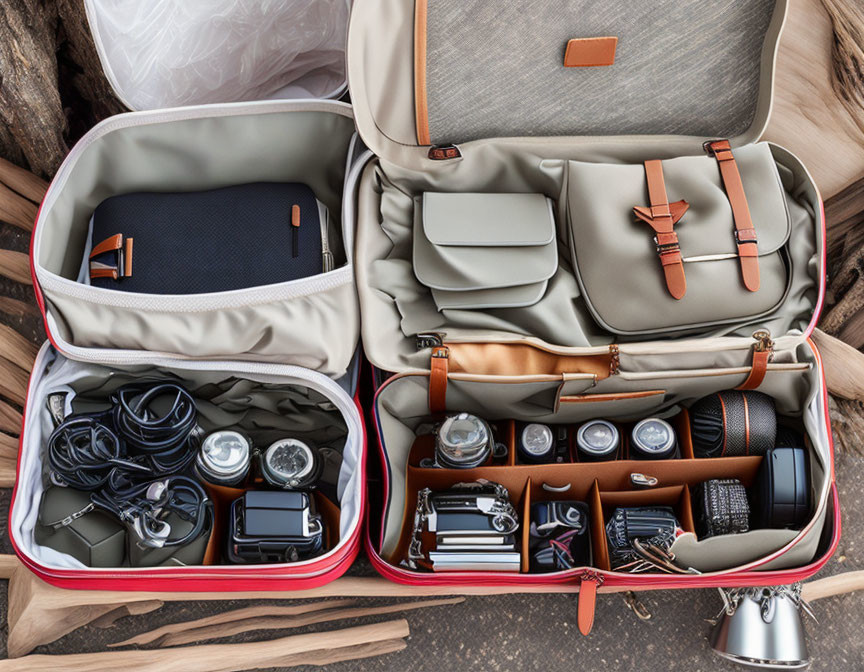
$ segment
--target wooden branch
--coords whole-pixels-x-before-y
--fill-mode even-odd
[[[195,624],[196,622],[175,625],[190,626],[183,630],[152,636],[156,631],[109,646],[112,647],[124,645],[156,642],[160,648],[229,637],[251,631],[290,629],[316,624],[364,617],[398,613],[436,606],[451,605],[464,602],[464,597],[456,597],[392,604],[383,606],[328,609],[304,614],[287,614],[282,611],[295,608],[263,605],[237,611],[245,612],[245,616],[238,615],[232,620],[209,624]],[[219,615],[230,617],[232,612]],[[209,619],[198,619],[200,623]]]
[[[37,355],[38,349],[34,344],[13,329],[3,324],[0,324],[0,352],[2,356],[26,371],[30,371]]]
[[[0,394],[10,400],[22,407],[25,405],[26,392],[29,380],[28,373],[16,365],[10,362],[4,358],[0,356]]]
[[[0,432],[15,435],[19,434],[22,427],[22,415],[17,409],[0,399]],[[3,450],[0,450],[1,455]]]
[[[117,620],[129,616],[141,615],[147,613],[160,609],[165,604],[160,600],[150,600],[152,601],[138,602],[127,605],[123,605],[112,611],[105,614],[91,622],[89,625],[98,628],[105,629],[113,627]]]
[[[58,89],[58,72],[56,58],[57,13],[53,3],[36,0],[3,0],[0,4],[0,70],[3,74],[0,89],[0,123],[26,158],[27,163],[33,172],[43,177],[52,176],[68,150],[63,137],[66,121]],[[5,147],[0,147],[0,154],[9,158],[13,153]]]
[[[864,177],[849,185],[840,192],[825,202],[825,214],[827,226],[827,254],[830,266],[832,262],[843,255],[844,251],[852,251],[864,244],[864,232],[859,225],[864,223]]]
[[[821,355],[824,371],[829,392],[834,395],[853,400],[864,401],[864,354],[836,338],[818,329],[813,332],[813,337]]]
[[[23,253],[4,249],[0,249],[0,275],[20,283],[28,285],[32,285],[32,280],[30,272],[30,264],[28,255]]]
[[[19,441],[18,437],[6,433],[0,432],[0,463],[4,460],[13,460],[17,459],[17,448]]]
[[[823,5],[831,17],[833,32],[832,56],[833,62],[832,84],[835,92],[863,134],[864,132],[864,9],[859,0],[822,0]]]
[[[121,669],[130,669],[139,672],[163,672],[169,669],[183,670],[187,672],[221,672],[280,667],[292,664],[292,657],[315,651],[327,651],[379,642],[386,642],[410,636],[407,620],[401,619],[392,621],[348,628],[340,630],[297,635],[267,641],[231,644],[215,644],[158,650],[136,650],[60,655],[33,655],[18,659],[0,660],[0,672],[114,672]]]
[[[191,621],[169,624],[122,641],[107,645],[111,648],[115,647],[147,644],[156,642],[168,636],[200,629],[234,623],[264,615],[273,616],[278,615],[286,617],[303,615],[320,611],[335,610],[357,604],[357,599],[340,599],[317,602],[305,603],[289,606],[280,606],[264,605],[242,608],[209,616]]]
[[[4,313],[11,316],[18,317],[22,317],[39,318],[40,313],[35,303],[22,301],[6,296],[0,296],[0,313]]]
[[[829,408],[831,419],[831,425],[835,446],[839,451],[851,454],[860,455],[864,454],[864,413],[864,403],[831,396],[829,400]]]
[[[110,116],[127,111],[126,107],[117,98],[110,84],[104,74],[100,60],[94,44],[91,30],[82,0],[55,0],[65,39],[60,46],[59,63],[64,85],[72,88],[87,103],[85,129]]]
[[[38,209],[37,205],[17,193],[0,182],[0,220],[4,221],[20,228],[26,231],[32,231],[33,229]]]
[[[48,183],[32,173],[0,157],[0,183],[2,183],[22,196],[37,204],[41,202],[48,187]]]
[[[846,572],[804,583],[802,589],[802,597],[808,602],[864,589],[864,570]]]
[[[319,599],[333,597],[408,597],[416,599],[422,597],[457,595],[488,595],[530,593],[577,593],[579,584],[499,586],[449,586],[433,585],[411,586],[391,582],[381,577],[343,577],[318,588],[298,591],[216,592],[162,592],[83,590],[66,590],[49,585],[20,565],[10,580],[8,592],[8,626],[7,655],[14,657],[25,655],[40,645],[49,643],[125,605],[156,600],[167,602],[185,601],[276,600]],[[627,590],[616,586],[602,586],[598,592],[609,593]]]

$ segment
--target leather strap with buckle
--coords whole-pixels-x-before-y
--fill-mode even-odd
[[[109,278],[116,280],[132,276],[133,238],[126,238],[121,234],[115,234],[94,246],[89,256],[90,262],[90,279]],[[115,253],[115,265],[93,261],[94,258],[111,252]]]
[[[687,211],[689,204],[683,200],[669,204],[663,174],[661,160],[650,160],[644,162],[650,203],[649,207],[635,206],[634,211],[637,218],[649,224],[655,232],[656,247],[663,269],[668,290],[674,298],[680,300],[686,294],[686,282],[678,238],[673,228]]]
[[[704,146],[706,152],[718,161],[722,180],[732,210],[735,229],[734,233],[744,286],[751,292],[759,291],[760,281],[757,239],[740,173],[728,140],[707,141]]]

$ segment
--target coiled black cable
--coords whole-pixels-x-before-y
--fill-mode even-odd
[[[113,430],[92,416],[70,416],[52,432],[47,443],[48,461],[54,481],[80,490],[91,491],[102,488],[108,480],[112,471],[119,468],[136,473],[147,471],[139,465],[126,459],[123,443]]]
[[[138,521],[140,527],[136,528],[143,541],[147,541],[148,536],[157,539],[159,526],[171,512],[183,519],[194,524],[184,537],[159,539],[159,546],[178,546],[186,544],[199,537],[212,517],[212,503],[203,488],[197,481],[185,476],[173,476],[144,483],[133,481],[118,470],[112,472],[104,489],[90,494],[93,504],[123,521]]]
[[[154,477],[182,472],[190,465],[196,454],[200,440],[195,430],[197,426],[197,408],[193,398],[182,386],[171,382],[135,383],[122,386],[115,391],[111,398],[113,405],[113,423],[118,435],[125,442],[127,453],[131,459],[147,467]],[[168,412],[161,414],[154,408],[157,401],[169,399]]]

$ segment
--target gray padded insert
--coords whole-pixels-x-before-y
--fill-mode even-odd
[[[563,0],[491,2],[484,0],[436,0],[428,4],[427,31],[427,90],[430,136],[434,144],[459,143],[490,137],[577,135],[670,134],[709,137],[734,137],[747,131],[754,119],[759,91],[763,45],[776,0],[641,0],[637,2],[609,3],[592,0]],[[565,68],[562,60],[569,39],[601,36],[618,36],[616,63],[609,67]]]

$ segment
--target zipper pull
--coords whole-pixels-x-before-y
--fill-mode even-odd
[[[759,387],[764,380],[767,371],[768,363],[774,358],[774,342],[769,331],[764,329],[753,332],[753,338],[755,342],[752,349],[752,360],[750,372],[746,380],[740,386],[735,389],[739,390],[753,390]]]
[[[291,225],[292,223],[292,257],[297,258],[299,255],[299,238],[300,216],[301,214],[299,205],[294,204],[292,208]]]
[[[415,342],[417,351],[443,346],[443,342],[444,334],[435,332],[425,332],[423,333],[418,333],[415,338]]]
[[[770,352],[773,359],[774,342],[771,337],[770,331],[763,329],[754,332],[752,336],[756,343],[753,348],[757,352]]]
[[[457,159],[462,157],[461,152],[457,146],[452,144],[446,145],[435,145],[431,146],[428,152],[428,158],[435,161]]]
[[[591,570],[584,570],[581,575],[580,588],[578,596],[577,615],[577,621],[580,632],[586,636],[590,633],[594,623],[597,590],[604,582],[604,577],[595,571]]]

